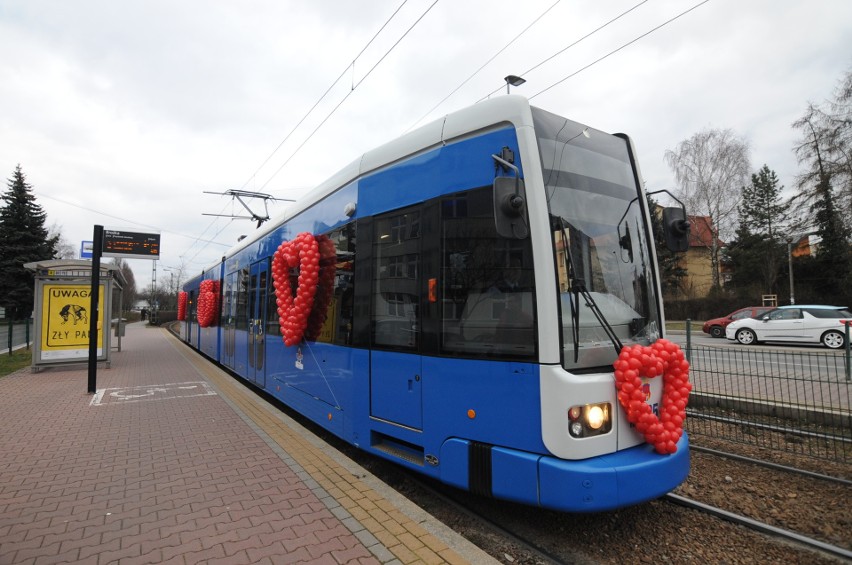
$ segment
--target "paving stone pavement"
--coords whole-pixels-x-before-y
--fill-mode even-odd
[[[112,352],[111,368],[99,368],[97,394],[87,394],[87,366],[52,367],[36,374],[26,369],[0,379],[0,564],[59,563],[123,564],[162,563],[188,564],[203,563],[493,563],[497,562],[324,443],[160,329],[131,323],[122,342],[122,352]]]

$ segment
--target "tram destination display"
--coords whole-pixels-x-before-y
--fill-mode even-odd
[[[158,260],[160,251],[160,234],[143,233],[118,230],[104,229],[102,256],[111,257],[136,258]]]

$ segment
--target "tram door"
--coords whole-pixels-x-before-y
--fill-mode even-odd
[[[375,218],[372,255],[373,270],[371,373],[370,377],[371,397],[371,416],[417,429],[422,429],[422,360],[419,353],[420,341],[420,212],[416,208]]]
[[[250,270],[248,314],[249,318],[248,339],[248,378],[258,386],[264,388],[266,381],[265,352],[265,342],[266,312],[269,272],[268,261],[261,261],[252,265]]]

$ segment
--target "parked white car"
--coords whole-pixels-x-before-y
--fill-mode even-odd
[[[837,349],[845,346],[845,326],[852,323],[852,312],[846,307],[819,305],[790,305],[776,308],[756,318],[750,318],[734,321],[726,327],[726,338],[746,345],[769,341],[799,342],[806,343],[821,343],[828,348]]]

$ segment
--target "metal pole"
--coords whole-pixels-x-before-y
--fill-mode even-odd
[[[97,363],[98,329],[98,321],[100,313],[98,309],[99,301],[99,285],[100,263],[103,246],[103,226],[95,225],[94,227],[91,280],[90,305],[89,344],[88,369],[88,393],[92,394],[96,393]],[[108,325],[105,331],[109,331]]]
[[[686,357],[687,361],[691,362],[691,319],[687,317],[686,322]]]
[[[845,323],[845,360],[846,380],[848,381],[852,380],[852,359],[850,356],[850,325]]]
[[[25,324],[26,330],[25,336],[26,338],[26,347],[28,351],[30,347],[30,320],[29,316],[26,320],[26,326]]]
[[[10,357],[12,355],[13,333],[13,317],[9,317],[8,322],[8,353]]]
[[[789,275],[790,297],[790,304],[793,305],[795,304],[794,291],[793,276],[792,259],[792,251],[791,247],[792,241],[787,241],[788,253],[788,265]]]

